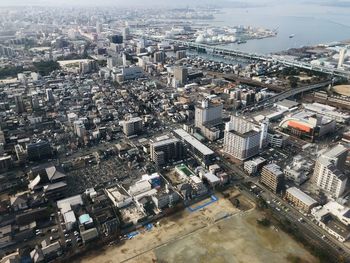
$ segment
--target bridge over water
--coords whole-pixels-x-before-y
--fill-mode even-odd
[[[282,57],[275,55],[266,55],[255,53],[241,51],[223,47],[187,41],[180,40],[159,38],[153,37],[145,37],[155,41],[166,41],[170,43],[177,44],[189,48],[206,51],[207,53],[211,53],[220,54],[227,57],[240,57],[255,60],[276,62],[285,65],[313,71],[327,74],[333,76],[342,77],[350,80],[350,72],[342,69],[332,68],[318,65],[314,65],[310,63],[286,59]]]

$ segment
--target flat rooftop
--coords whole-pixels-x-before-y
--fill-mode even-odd
[[[209,148],[196,139],[191,135],[184,130],[182,129],[178,129],[174,130],[174,132],[189,144],[195,148],[204,155],[211,155],[215,153]]]
[[[326,226],[339,235],[345,238],[346,239],[350,234],[350,228],[345,225],[341,222],[340,223],[339,219],[330,213],[328,213],[323,217],[322,221]]]
[[[289,193],[298,199],[302,201],[302,202],[308,206],[310,206],[317,203],[317,201],[299,189],[295,187],[291,187],[287,189],[288,194]]]
[[[289,109],[292,108],[293,108],[299,105],[299,103],[297,103],[297,102],[285,99],[284,100],[274,103],[278,106],[281,106]]]

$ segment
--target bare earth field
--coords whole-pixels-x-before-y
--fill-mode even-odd
[[[247,262],[251,263],[258,262],[267,262],[271,263],[292,262],[288,259],[299,257],[298,262],[311,263],[318,262],[313,256],[286,234],[272,227],[264,228],[257,226],[256,219],[262,216],[259,212],[253,209],[243,212],[235,208],[230,201],[219,196],[219,200],[201,210],[192,213],[186,210],[161,220],[160,226],[139,235],[116,246],[109,247],[103,251],[92,252],[80,260],[80,262],[89,263],[95,262],[102,263],[133,262],[189,262],[193,263],[200,262]],[[223,212],[233,215],[215,223],[214,217]]]

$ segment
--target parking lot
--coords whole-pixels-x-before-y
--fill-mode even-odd
[[[59,211],[56,214],[56,219],[58,222],[58,232],[61,243],[66,249],[67,250],[69,250],[77,247],[81,247],[83,244],[82,239],[77,229],[68,230],[65,225],[63,217]]]

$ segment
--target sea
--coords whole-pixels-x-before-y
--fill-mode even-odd
[[[248,52],[260,54],[269,54],[293,48],[299,48],[305,46],[312,46],[320,44],[327,44],[334,43],[346,40],[350,40],[350,7],[322,6],[315,4],[299,4],[283,5],[283,0],[281,4],[270,5],[251,8],[238,8],[222,9],[220,13],[216,14],[215,19],[209,22],[214,26],[235,26],[240,25],[275,29],[278,33],[276,37],[261,39],[249,40],[245,43],[240,44],[234,43],[224,46]],[[295,36],[290,38],[291,34]]]

